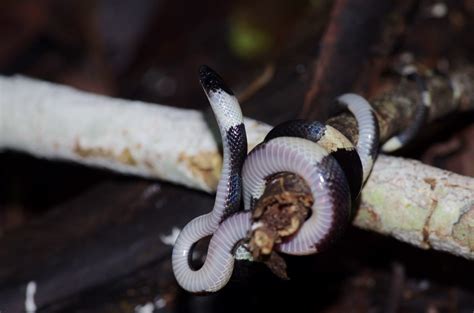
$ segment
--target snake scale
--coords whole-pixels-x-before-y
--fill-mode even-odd
[[[349,222],[351,208],[370,173],[379,148],[378,126],[376,116],[370,104],[363,98],[355,94],[345,94],[337,98],[336,105],[352,113],[358,122],[359,138],[356,147],[335,128],[316,121],[297,120],[284,122],[271,130],[263,141],[247,154],[247,143],[243,116],[237,99],[218,74],[205,65],[199,68],[200,83],[209,101],[218,124],[223,146],[223,166],[217,189],[214,207],[210,213],[195,218],[185,226],[176,240],[172,255],[172,266],[177,281],[185,290],[196,293],[214,292],[226,285],[233,271],[235,248],[248,237],[252,228],[252,212],[254,204],[264,191],[267,177],[280,172],[292,172],[302,177],[310,188],[314,200],[309,217],[295,235],[275,247],[277,251],[292,255],[306,255],[321,251],[341,235]],[[389,141],[384,150],[391,150],[401,146],[413,136],[419,126],[426,118],[429,101],[425,93],[426,89],[421,78],[413,70],[406,74],[416,81],[421,89],[421,102],[414,126]],[[194,270],[190,264],[193,248],[200,239],[212,235],[205,262],[201,268]]]

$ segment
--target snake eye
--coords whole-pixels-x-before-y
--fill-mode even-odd
[[[223,80],[216,72],[206,65],[201,65],[199,69],[199,79],[202,86],[206,93],[213,92],[217,92],[221,90],[225,92],[230,95],[234,95],[233,91],[225,84]]]

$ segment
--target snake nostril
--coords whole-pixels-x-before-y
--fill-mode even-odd
[[[190,250],[188,262],[192,270],[196,271],[200,269],[203,265],[206,259],[208,246],[212,236],[207,236],[201,239],[192,246]]]

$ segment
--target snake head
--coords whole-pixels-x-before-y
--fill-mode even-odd
[[[201,65],[199,69],[199,79],[202,86],[206,94],[209,96],[209,93],[215,93],[221,91],[223,91],[230,95],[234,95],[233,91],[225,84],[223,80],[216,72],[206,65]]]

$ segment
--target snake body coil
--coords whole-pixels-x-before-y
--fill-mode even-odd
[[[240,239],[246,236],[238,231],[228,236],[225,227],[228,223],[223,223],[221,231],[215,232],[226,218],[240,209],[242,188],[241,170],[247,151],[247,145],[246,134],[241,110],[237,100],[230,89],[226,87],[219,75],[206,66],[202,66],[199,71],[200,82],[208,98],[217,121],[222,139],[223,149],[223,167],[217,189],[214,207],[210,213],[198,217],[189,222],[181,232],[175,243],[172,258],[173,270],[178,281],[185,289],[193,292],[214,291],[220,288],[212,285],[222,286],[229,280],[223,276],[230,276],[227,272],[232,272],[233,258],[231,252],[233,245],[229,246],[227,241],[222,245],[216,244],[216,239],[227,238],[235,243],[232,236],[238,235]],[[196,271],[191,268],[189,263],[193,246],[201,239],[216,232],[211,241],[206,262],[202,268]],[[225,274],[219,273],[220,268]]]
[[[311,254],[320,251],[340,235],[348,223],[352,201],[356,199],[364,182],[370,173],[378,148],[378,128],[377,121],[370,105],[364,98],[354,94],[347,94],[337,98],[337,103],[355,115],[359,129],[359,139],[356,147],[343,135],[333,127],[317,122],[310,122],[299,120],[282,123],[274,128],[267,136],[263,142],[253,149],[245,159],[247,146],[240,108],[236,99],[217,74],[204,65],[200,70],[200,80],[218,122],[224,150],[223,168],[217,190],[215,205],[210,213],[197,217],[185,226],[175,244],[172,257],[173,269],[178,282],[184,289],[193,292],[211,292],[222,288],[231,277],[234,261],[233,251],[239,241],[247,237],[252,227],[251,215],[252,205],[263,193],[267,177],[279,172],[292,172],[302,177],[310,188],[314,201],[310,217],[292,238],[279,244],[276,248],[280,252],[297,255]],[[193,270],[189,263],[193,245],[201,239],[212,234],[205,263],[199,270]],[[239,212],[242,190],[243,188],[244,212]]]
[[[245,210],[252,210],[252,205],[263,193],[267,177],[279,172],[292,172],[302,177],[310,188],[314,199],[311,215],[298,232],[292,239],[277,246],[277,250],[284,253],[296,255],[311,254],[319,251],[332,242],[341,234],[348,223],[352,201],[356,199],[363,183],[369,175],[377,150],[373,148],[378,146],[378,126],[373,112],[368,102],[360,96],[353,94],[347,94],[338,98],[338,103],[354,114],[359,125],[359,139],[356,150],[349,140],[333,127],[318,122],[294,121],[286,122],[277,126],[268,134],[263,143],[258,146],[248,155],[243,168],[244,200]]]

